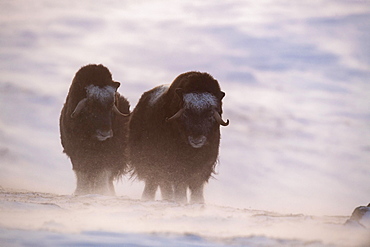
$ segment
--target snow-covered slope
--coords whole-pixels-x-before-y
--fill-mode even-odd
[[[29,244],[33,243],[38,246],[40,242],[46,246],[75,246],[79,244],[105,245],[146,246],[209,246],[328,246],[332,244],[339,246],[357,246],[369,240],[369,231],[359,226],[343,226],[346,217],[333,216],[321,217],[298,214],[282,214],[258,210],[241,209],[211,205],[193,205],[181,206],[174,203],[164,202],[142,202],[124,197],[108,197],[95,195],[79,196],[61,195],[31,192],[3,191],[0,194],[0,238],[4,243]]]
[[[228,210],[234,210],[238,216],[245,209],[253,228],[263,228],[249,210],[257,209],[268,215],[267,219],[293,219],[284,215],[299,215],[302,225],[310,215],[320,215],[319,225],[327,219],[322,215],[350,215],[354,208],[370,203],[370,107],[370,53],[369,49],[370,27],[370,5],[365,1],[221,1],[118,1],[14,1],[0,1],[0,185],[14,197],[13,189],[55,194],[39,194],[35,198],[47,197],[53,204],[62,200],[69,201],[59,207],[66,208],[74,197],[61,196],[73,194],[75,180],[70,162],[62,152],[59,139],[58,118],[72,78],[80,67],[89,63],[102,63],[110,69],[115,80],[122,82],[119,92],[129,98],[133,109],[142,92],[160,84],[170,83],[178,74],[191,70],[207,71],[217,78],[226,94],[224,101],[224,118],[230,119],[230,126],[222,128],[222,135],[218,173],[206,187],[207,214],[218,220],[226,218]],[[144,184],[124,178],[116,186],[119,197],[106,199],[116,205],[122,203],[124,207],[161,207],[177,211],[178,207],[159,203],[145,204],[137,203]],[[42,237],[40,222],[28,223],[31,227],[15,226],[1,219],[4,228],[1,235],[18,235],[12,229],[19,228],[31,234],[35,240]],[[188,240],[197,242],[197,238],[184,237],[184,231],[170,229],[179,220],[177,216],[164,226],[167,233],[179,234],[167,241]],[[98,227],[87,228],[87,224],[75,231],[84,231],[84,239],[94,235],[96,231],[125,233],[122,229]],[[214,223],[203,227],[210,228],[212,240],[221,234]],[[72,224],[63,223],[63,230],[52,230],[61,234],[78,228]],[[138,233],[151,239],[151,229],[144,228]],[[238,229],[240,222],[230,221],[228,228]],[[297,238],[302,243],[308,239],[296,234],[286,239]],[[200,242],[213,245],[202,237],[208,235],[202,231]],[[77,240],[72,232],[63,237]],[[266,212],[278,212],[279,217],[275,218]],[[230,235],[221,238],[234,238],[238,231]],[[272,239],[274,245],[279,245],[273,234]],[[157,238],[165,241],[167,237],[162,235]],[[7,203],[5,210],[15,206]],[[333,222],[339,225],[340,217]],[[193,221],[204,220],[203,216]]]

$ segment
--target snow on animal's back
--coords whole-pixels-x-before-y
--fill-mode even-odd
[[[153,106],[164,93],[168,90],[169,86],[170,85],[162,85],[153,89],[150,95],[149,96],[149,105]]]

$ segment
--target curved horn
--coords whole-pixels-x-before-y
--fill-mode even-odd
[[[214,111],[214,118],[216,119],[217,123],[218,123],[223,126],[227,126],[229,125],[229,121],[228,118],[226,122],[222,119],[220,114],[215,110]]]
[[[113,105],[113,112],[117,114],[125,117],[129,117],[131,115],[129,114],[125,114],[119,111],[119,110],[116,105]]]
[[[81,111],[86,105],[87,98],[82,99],[80,102],[79,102],[74,110],[71,115],[71,118],[74,118],[78,116]]]
[[[169,119],[167,116],[166,121],[167,122],[171,121],[180,117],[184,111],[184,110],[182,107],[180,110],[171,117]]]

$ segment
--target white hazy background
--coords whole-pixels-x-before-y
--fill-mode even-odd
[[[143,92],[161,84],[171,83],[178,74],[192,70],[208,72],[218,80],[226,94],[224,101],[224,119],[230,119],[230,126],[222,128],[222,136],[217,174],[206,187],[206,204],[275,211],[283,213],[303,213],[321,215],[350,215],[354,208],[370,203],[370,2],[365,0],[245,1],[166,1],[162,0],[60,1],[38,1],[0,0],[0,187],[63,194],[73,194],[75,180],[69,159],[63,154],[59,138],[59,115],[74,74],[80,67],[90,63],[102,63],[110,69],[114,79],[121,82],[120,92],[130,100],[132,110]],[[140,181],[130,181],[127,177],[116,184],[117,195],[140,199],[143,185]]]

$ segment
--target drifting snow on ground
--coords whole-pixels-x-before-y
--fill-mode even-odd
[[[123,245],[128,246],[311,246],[358,246],[367,242],[370,231],[360,225],[346,226],[342,225],[348,217],[338,216],[318,217],[299,214],[295,215],[287,215],[258,210],[242,209],[212,205],[179,205],[174,203],[157,201],[143,202],[125,197],[113,197],[94,195],[79,196],[51,194],[32,192],[7,191],[3,190],[0,194],[0,237],[2,246],[19,246],[26,245],[49,246],[59,246],[85,244],[95,246]]]

